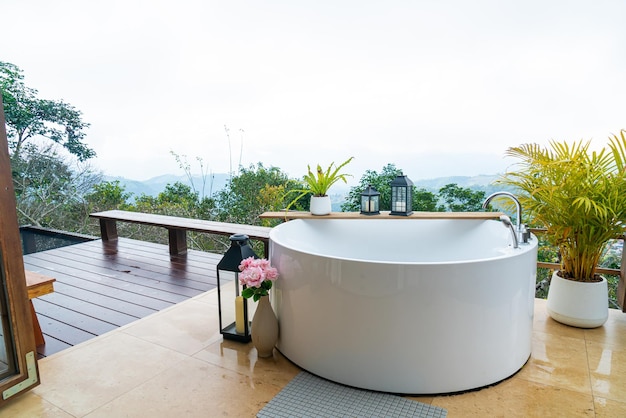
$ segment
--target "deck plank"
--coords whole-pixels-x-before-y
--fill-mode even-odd
[[[187,260],[181,260],[179,256],[173,261],[169,259],[164,259],[163,253],[154,253],[138,250],[131,246],[120,246],[119,253],[109,254],[97,253],[97,247],[80,246],[70,257],[92,267],[102,267],[108,270],[114,269],[120,272],[134,275],[138,277],[153,278],[160,275],[165,275],[159,278],[167,281],[167,283],[180,284],[180,280],[184,280],[184,287],[190,287],[196,286],[199,290],[206,290],[207,282],[216,283],[214,269],[207,269],[207,263],[216,264],[220,258],[206,257]]]
[[[90,316],[119,327],[132,322],[142,317],[117,310],[107,306],[101,306],[76,298],[60,293],[56,293],[53,295],[39,299],[39,303],[47,303],[63,307],[77,313]],[[48,316],[54,307],[41,305],[35,310],[46,311]]]
[[[44,300],[35,299],[33,302],[36,312],[45,310],[46,314],[39,315],[44,318],[53,318],[57,321],[77,329],[93,335],[100,335],[118,328],[119,326],[99,319],[93,316],[84,314]]]
[[[39,357],[45,357],[166,308],[212,289],[216,287],[216,266],[222,255],[191,250],[184,256],[170,256],[168,246],[124,238],[115,242],[91,241],[46,251],[24,255],[24,264],[26,269],[55,278],[54,292],[40,297],[33,301],[47,344],[38,347]]]
[[[55,289],[58,293],[58,288],[61,283],[98,294],[129,302],[135,303],[139,305],[158,310],[163,309],[171,305],[188,299],[182,296],[161,291],[144,286],[136,285],[132,283],[109,278],[103,275],[83,270],[79,270],[79,277],[72,274],[72,269],[78,269],[79,266],[66,261],[67,265],[60,266],[54,271],[41,269],[41,263],[28,263],[28,269],[36,271],[57,278]],[[55,260],[46,260],[51,262]]]

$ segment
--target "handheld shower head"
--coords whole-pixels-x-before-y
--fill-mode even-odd
[[[519,243],[517,235],[515,228],[512,223],[510,218],[506,215],[501,215],[500,217],[500,221],[502,222],[504,226],[510,229],[512,235],[513,243],[513,248],[519,248]]]

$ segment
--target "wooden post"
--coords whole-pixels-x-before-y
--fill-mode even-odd
[[[118,234],[116,226],[116,221],[114,220],[100,219],[101,240],[106,241],[112,241],[118,239]]]
[[[168,228],[169,244],[170,255],[183,255],[187,253],[187,247],[186,230],[180,229]]]

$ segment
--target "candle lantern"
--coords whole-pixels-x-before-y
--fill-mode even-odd
[[[247,299],[240,295],[245,287],[239,283],[239,266],[241,261],[249,257],[259,258],[251,248],[248,235],[237,234],[230,236],[231,245],[217,265],[217,285],[219,321],[220,331],[224,339],[246,342],[251,341],[250,324],[248,318],[248,308]]]
[[[390,183],[391,191],[391,210],[390,215],[408,216],[412,214],[413,188],[413,182],[406,176],[401,173]]]
[[[380,193],[370,184],[361,194],[361,214],[368,215],[375,215],[379,214],[379,207]]]

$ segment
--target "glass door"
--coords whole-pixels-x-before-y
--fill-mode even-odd
[[[16,209],[16,204],[11,171],[3,106],[0,94],[0,287],[0,346],[0,407],[10,399],[29,390],[39,384],[36,350],[31,313],[29,305]]]

